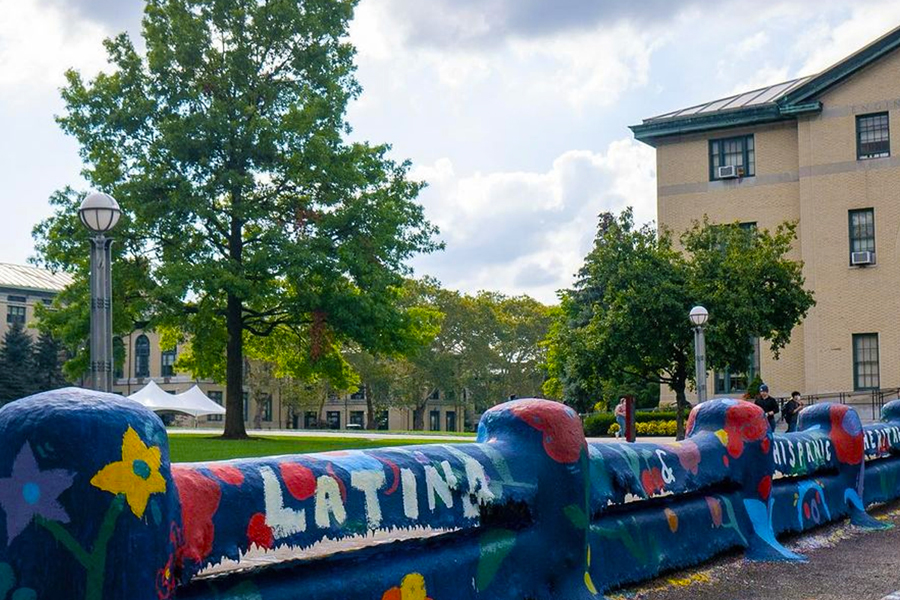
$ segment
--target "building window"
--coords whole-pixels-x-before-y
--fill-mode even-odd
[[[361,388],[358,388],[356,392],[352,393],[349,398],[351,400],[363,400],[365,399],[365,395],[364,388],[360,387]]]
[[[457,431],[456,416],[456,411],[447,411],[445,415],[446,431],[450,431],[453,432]]]
[[[249,420],[249,393],[244,391],[242,395],[243,413],[243,420],[248,423]]]
[[[209,398],[221,406],[223,405],[223,391],[208,391],[207,394]],[[207,415],[207,421],[216,422],[221,422],[223,419],[223,415]]]
[[[874,208],[868,208],[864,209],[852,210],[848,213],[849,219],[850,265],[856,264],[853,259],[853,254],[859,252],[875,252],[875,241]]]
[[[161,376],[166,377],[171,377],[175,375],[174,366],[177,354],[175,350],[169,350],[161,352]]]
[[[350,411],[349,416],[349,424],[355,425],[361,428],[364,426],[364,411]]]
[[[7,323],[13,325],[17,324],[24,325],[26,320],[26,306],[20,306],[8,305],[7,312]]]
[[[261,412],[261,420],[265,422],[272,422],[272,398],[271,394],[267,394],[262,401]]]
[[[889,118],[887,113],[881,113],[857,116],[856,120],[857,142],[857,159],[866,159],[886,157],[890,156]]]
[[[316,427],[318,418],[318,413],[314,411],[304,411],[304,429],[313,429]]]
[[[326,411],[326,422],[329,429],[340,429],[341,425],[341,413],[338,411]]]
[[[386,410],[381,410],[376,416],[376,425],[378,430],[389,430],[389,412]]]
[[[136,340],[135,345],[135,377],[140,378],[149,377],[150,373],[149,367],[150,345],[149,340],[146,335],[141,334]]]
[[[440,399],[440,391],[437,389],[433,390],[433,391],[429,397],[429,400],[434,400],[436,401]]]
[[[759,338],[754,338],[751,342],[752,346],[751,354],[749,358],[749,370],[742,372],[732,372],[729,368],[722,371],[715,371],[714,376],[714,394],[728,394],[743,393],[747,391],[749,384],[756,376],[760,371],[760,345]]]
[[[8,295],[7,300],[12,303],[19,303],[23,304],[27,303],[27,297],[25,296],[12,295]]]
[[[878,339],[878,333],[853,334],[853,366],[854,390],[865,390],[878,389],[880,385]]]
[[[430,411],[429,418],[429,429],[432,431],[440,431],[440,410],[434,410]]]
[[[750,177],[755,175],[755,148],[753,135],[735,137],[709,141],[710,167],[710,180],[718,180],[718,167],[732,165],[736,166],[740,177]]]

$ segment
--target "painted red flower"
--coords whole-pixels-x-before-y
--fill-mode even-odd
[[[213,516],[217,510],[221,499],[221,489],[219,483],[193,469],[172,465],[172,475],[177,487],[182,509],[182,517],[184,541],[179,550],[180,557],[187,557],[199,563],[211,552],[215,535]]]
[[[223,482],[233,485],[238,486],[242,485],[244,478],[243,473],[237,468],[233,466],[224,464],[210,464],[208,468],[210,472]]]
[[[274,536],[271,528],[266,523],[265,513],[256,513],[251,518],[248,525],[247,532],[248,539],[251,545],[255,544],[260,547],[268,549],[272,547],[274,543]]]
[[[768,424],[763,416],[762,409],[750,402],[740,401],[726,408],[724,429],[728,435],[727,451],[734,458],[741,456],[745,443],[766,439],[768,432]]]
[[[641,474],[641,478],[642,484],[647,495],[650,495],[664,491],[665,484],[660,469],[655,467],[655,468],[643,471]]]
[[[316,478],[311,469],[301,464],[289,462],[281,462],[279,466],[282,478],[289,493],[298,500],[304,500],[310,497],[314,494],[316,487]]]
[[[543,434],[542,439],[543,447],[548,456],[555,461],[560,463],[569,464],[577,462],[586,446],[582,424],[576,413],[570,408],[560,403],[540,400],[520,400],[510,406],[510,410],[529,425]]]
[[[862,431],[862,426],[857,413],[845,405],[832,405],[830,408],[831,430],[830,434],[835,446],[836,455],[839,461],[846,464],[856,465],[862,462],[864,454],[864,441]]]

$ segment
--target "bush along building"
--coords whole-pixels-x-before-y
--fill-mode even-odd
[[[760,376],[777,396],[787,396],[793,389],[822,397],[838,391],[842,401],[872,402],[873,412],[900,387],[900,299],[895,292],[900,284],[900,203],[897,195],[900,188],[900,147],[895,139],[900,128],[900,31],[898,27],[823,72],[651,117],[632,127],[635,138],[657,149],[658,223],[678,235],[706,216],[711,222],[732,223],[772,230],[787,220],[800,223],[792,258],[802,260],[806,287],[815,293],[816,304],[803,323],[794,330],[791,343],[776,361],[766,350],[765,343],[757,343],[749,372],[711,372],[707,388],[719,396],[737,396],[746,391],[755,376]]]

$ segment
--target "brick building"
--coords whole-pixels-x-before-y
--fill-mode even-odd
[[[900,217],[900,146],[891,132],[900,132],[900,36],[899,27],[820,73],[659,115],[632,127],[635,137],[657,149],[658,223],[678,235],[706,214],[714,222],[738,222],[772,230],[784,221],[798,221],[799,236],[792,257],[803,261],[806,286],[814,292],[817,303],[803,323],[794,330],[791,343],[776,362],[764,346],[755,353],[754,368],[777,396],[787,395],[795,388],[808,395],[851,390],[863,396],[873,390],[900,387]],[[711,373],[708,384],[711,395],[734,395],[743,391],[752,373]]]

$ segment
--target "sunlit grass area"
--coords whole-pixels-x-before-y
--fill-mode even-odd
[[[384,439],[371,440],[364,438],[338,437],[289,437],[267,436],[253,437],[247,440],[225,440],[213,435],[209,436],[189,434],[169,434],[169,442],[172,462],[191,462],[220,460],[236,458],[308,453],[355,449],[364,449],[393,446],[413,445],[431,443],[449,443],[445,440],[435,439],[412,440]],[[475,441],[464,437],[460,441]]]

